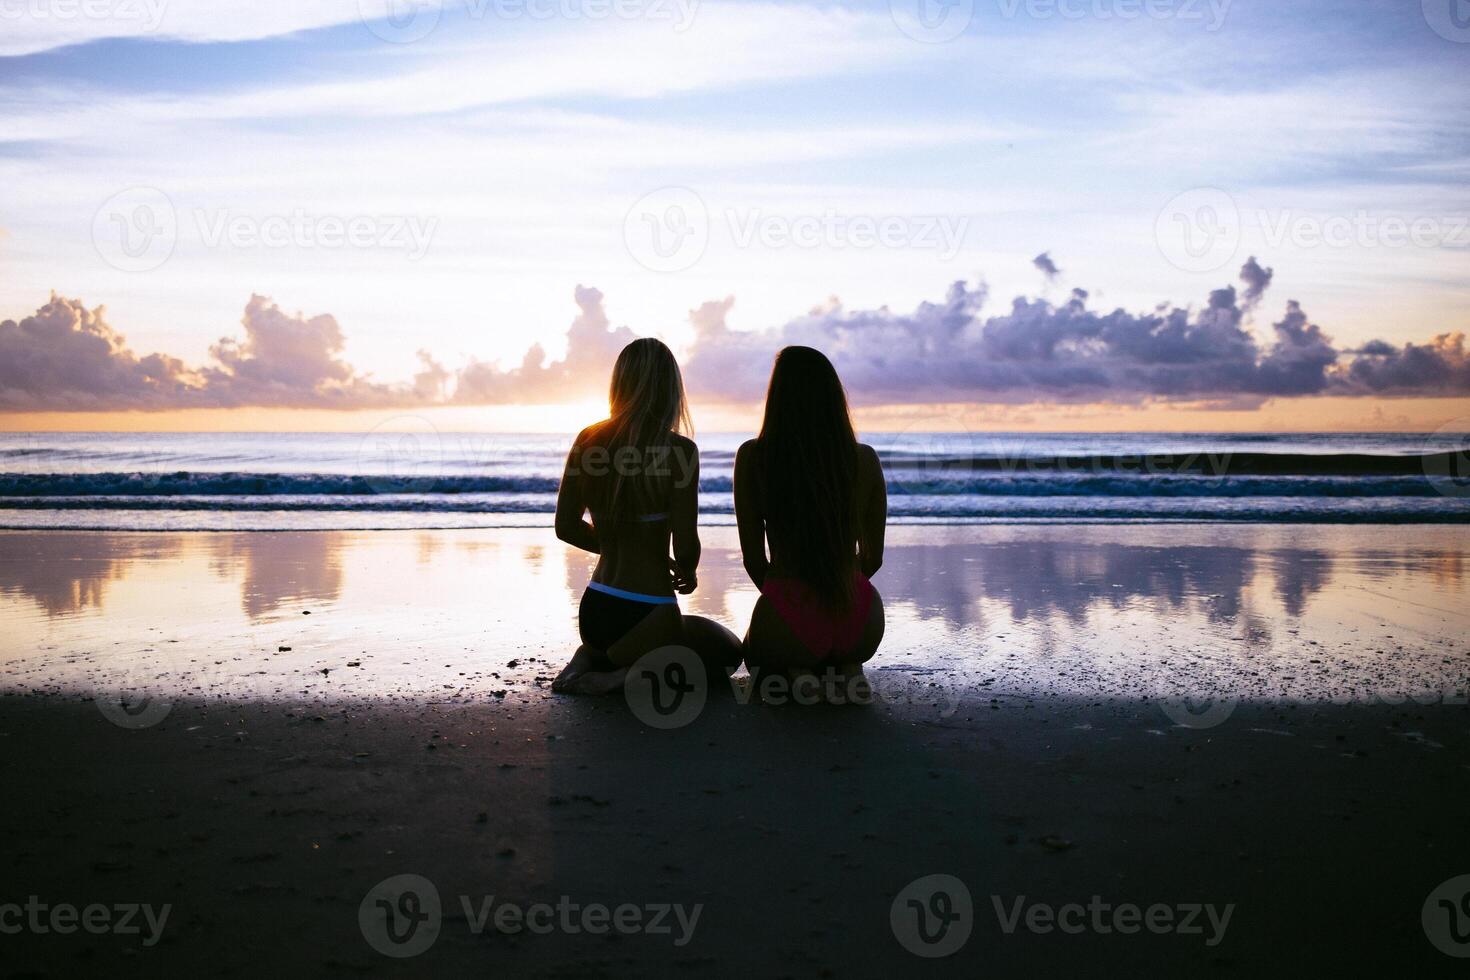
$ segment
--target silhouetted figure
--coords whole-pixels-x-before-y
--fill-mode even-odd
[[[766,671],[784,671],[794,684],[816,684],[813,675],[821,673],[824,691],[831,700],[843,700],[839,688],[866,699],[869,693],[860,668],[876,651],[885,630],[881,598],[868,580],[882,565],[887,502],[883,473],[875,450],[856,441],[843,386],[828,358],[814,349],[793,345],[777,354],[771,377],[760,436],[741,445],[735,463],[734,498],[745,569],[761,591],[745,641],[745,660],[754,676]]]
[[[734,669],[740,662],[739,640],[728,630],[702,617],[682,616],[675,595],[694,592],[701,549],[697,531],[698,448],[685,434],[691,428],[681,374],[671,351],[657,339],[645,338],[625,346],[614,366],[610,388],[610,417],[581,431],[570,451],[558,495],[555,528],[559,539],[600,556],[578,610],[582,646],[553,683],[553,690],[564,693],[605,693],[621,687],[628,668],[643,654],[663,646],[682,645],[698,651],[715,678]]]

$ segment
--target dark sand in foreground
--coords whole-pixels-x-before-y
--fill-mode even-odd
[[[134,936],[0,935],[5,975],[162,975],[789,976],[1220,974],[1224,975],[1462,975],[1465,965],[1432,946],[1420,917],[1431,891],[1470,868],[1465,812],[1470,799],[1470,709],[1453,686],[1420,704],[1392,692],[1465,672],[1463,606],[1456,540],[1356,540],[1356,558],[1324,537],[1236,548],[1270,571],[1293,568],[1316,553],[1304,594],[1289,577],[1241,588],[1231,615],[1211,616],[1226,593],[1214,578],[1158,610],[1140,581],[1167,592],[1167,562],[1136,582],[1126,576],[1128,549],[1151,547],[1146,536],[1101,538],[1040,528],[1029,550],[1078,557],[1053,587],[1093,596],[1086,604],[1016,611],[1004,620],[927,622],[911,590],[932,582],[943,544],[919,541],[885,570],[895,630],[879,659],[910,665],[905,695],[865,709],[748,705],[719,690],[693,724],[666,732],[647,727],[620,701],[555,698],[545,686],[561,655],[548,641],[567,628],[562,613],[525,612],[549,622],[493,643],[439,620],[413,634],[441,677],[389,671],[382,638],[367,645],[389,682],[326,689],[364,656],[330,620],[351,618],[346,636],[394,630],[355,606],[353,576],[393,579],[408,605],[437,602],[410,569],[344,546],[333,571],[277,564],[296,591],[264,603],[244,589],[241,623],[226,623],[205,595],[172,595],[172,618],[130,637],[128,574],[165,576],[187,558],[144,535],[101,573],[96,555],[43,556],[29,536],[6,536],[0,555],[10,633],[0,725],[6,875],[0,902],[171,904],[170,918],[155,947]],[[1318,661],[1379,677],[1384,688],[1349,705],[1246,696],[1218,725],[1176,725],[1154,695],[1066,691],[1065,680],[1091,647],[1126,665],[1188,645],[1179,624],[1189,625],[1212,686],[1231,655],[1247,690],[1266,677],[1283,688]],[[691,939],[680,947],[671,935],[475,934],[460,899],[472,902],[702,905]],[[1222,938],[1202,915],[1200,934],[1004,932],[997,910],[1035,902],[1234,906]],[[419,957],[393,961],[370,948],[358,923],[358,906],[380,880],[416,873],[435,883],[445,910],[437,941]],[[890,927],[890,905],[916,877],[955,875],[973,896],[973,933],[955,955],[932,961],[909,954]],[[105,660],[143,663],[126,676],[173,704],[158,724],[129,730],[106,719]],[[992,658],[982,637],[969,650],[985,677],[954,687],[945,655],[905,644],[905,628],[941,644],[995,630],[1028,641]],[[1118,652],[1105,634],[1139,624],[1110,583],[1119,583],[1163,629],[1157,651]],[[1391,596],[1366,614],[1389,632],[1367,638],[1359,587]],[[1192,582],[1221,558],[1190,557],[1188,542],[1172,551]],[[213,550],[327,548],[323,540],[208,546]],[[66,606],[64,571],[96,572]],[[1424,573],[1441,584],[1410,596],[1393,590]],[[984,548],[1027,541],[1014,527],[974,546]],[[1017,682],[984,682],[1011,658]],[[997,599],[987,585],[962,605]]]

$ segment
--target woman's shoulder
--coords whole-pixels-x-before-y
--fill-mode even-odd
[[[861,442],[857,444],[859,460],[864,463],[881,466],[878,454],[872,446]]]
[[[745,441],[738,447],[736,455],[736,465],[751,465],[759,460],[758,451],[759,441],[756,437]]]
[[[608,423],[608,419],[591,424],[581,429],[574,440],[574,448],[584,448],[588,446],[600,444],[601,438]]]

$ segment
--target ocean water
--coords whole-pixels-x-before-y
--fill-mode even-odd
[[[336,529],[549,526],[570,436],[439,432],[420,419],[403,418],[362,434],[0,433],[0,528],[135,529]],[[1038,434],[905,432],[866,435],[885,465],[892,523],[1137,522],[1182,521],[1381,523],[1470,523],[1470,438],[1463,434]],[[735,451],[746,434],[701,434],[701,521],[711,524],[732,524],[731,472]]]

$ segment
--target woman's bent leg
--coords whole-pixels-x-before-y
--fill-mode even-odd
[[[737,636],[723,625],[701,616],[683,615],[684,644],[698,654],[713,682],[722,680],[738,669],[743,657],[742,643]]]
[[[683,618],[676,604],[659,604],[608,649],[607,655],[616,667],[623,668],[630,667],[644,654],[660,647],[683,644]]]

